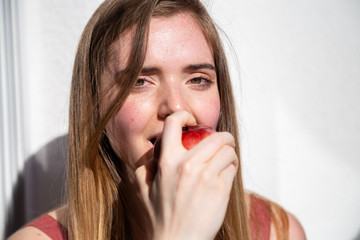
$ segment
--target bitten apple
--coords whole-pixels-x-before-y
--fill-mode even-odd
[[[210,135],[211,133],[215,132],[212,128],[204,125],[198,125],[194,126],[190,126],[183,128],[182,139],[182,143],[184,147],[188,150],[189,150],[192,148],[199,142],[203,139]]]
[[[188,126],[183,128],[182,137],[182,143],[185,149],[189,150],[192,148],[203,139],[216,131],[212,129],[213,128],[203,125],[198,125],[194,126]],[[151,180],[155,175],[157,171],[158,165],[157,160],[159,159],[161,146],[162,137],[160,136],[159,135],[154,143],[154,156],[155,162],[151,162],[151,169],[152,174],[148,176]]]
[[[182,137],[182,143],[185,149],[189,150],[192,148],[199,142],[214,132],[213,128],[203,125],[197,125],[193,126],[188,126],[183,128]],[[161,138],[162,140],[161,134],[156,140],[154,144],[154,156],[156,160],[159,157],[161,145]]]

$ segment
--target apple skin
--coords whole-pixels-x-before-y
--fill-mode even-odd
[[[191,126],[183,127],[182,138],[182,143],[185,149],[189,150],[195,146],[200,141],[216,131],[212,128],[204,125],[194,125],[196,126]],[[161,143],[162,139],[161,134],[156,140],[154,144],[154,159],[158,159],[160,155]]]
[[[208,136],[213,133],[216,132],[213,128],[203,125],[198,125],[194,126],[191,126],[183,127],[182,138],[182,143],[185,149],[189,150],[195,146],[195,145]],[[153,179],[158,169],[158,162],[160,155],[161,147],[162,135],[158,136],[154,144],[153,156],[155,161],[150,163],[149,167],[153,170],[150,171],[149,179]]]
[[[191,149],[202,140],[211,134],[215,132],[212,128],[204,125],[197,125],[195,126],[190,126],[183,128],[182,139],[182,143],[185,149],[189,150]]]

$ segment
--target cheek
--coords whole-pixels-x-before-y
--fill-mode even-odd
[[[141,105],[134,104],[132,101],[125,101],[121,107],[111,120],[107,123],[106,129],[112,146],[115,151],[126,158],[132,159],[132,155],[129,149],[134,150],[134,146],[138,146],[136,144],[139,138],[138,137],[141,133],[145,126],[147,121],[145,112]]]
[[[209,123],[210,121],[209,125],[213,127],[215,129],[218,123],[220,112],[220,102],[219,98],[215,98],[211,101],[210,108],[212,108],[208,110],[209,114],[208,112]]]
[[[219,97],[215,96],[211,98],[210,98],[205,102],[199,102],[199,104],[196,104],[196,109],[193,109],[193,112],[198,121],[198,123],[204,124],[211,127],[215,129],[217,125],[219,117],[220,111],[220,102]]]
[[[124,103],[112,120],[112,128],[117,130],[116,133],[122,135],[128,135],[132,132],[136,131],[141,128],[142,124],[141,117],[142,109],[138,106],[129,102],[125,101]]]
[[[118,112],[115,117],[117,123],[118,121],[119,125],[129,125],[127,126],[137,125],[138,117],[140,110],[135,106],[128,104],[125,103]]]
[[[110,121],[106,129],[112,130],[112,136],[119,144],[124,145],[130,144],[137,137],[142,134],[143,131],[146,127],[152,116],[153,112],[153,104],[149,101],[139,101],[139,99],[134,99],[130,96],[123,104],[116,114]]]

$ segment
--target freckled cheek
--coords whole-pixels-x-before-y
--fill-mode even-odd
[[[151,118],[153,113],[153,107],[150,101],[140,101],[136,98],[134,102],[132,99],[127,99],[121,107],[114,117],[113,122],[115,129],[117,129],[119,135],[126,135],[126,137],[132,137],[133,135],[142,134],[142,132],[147,125]]]
[[[197,118],[198,122],[212,127],[216,128],[219,119],[220,107],[220,101],[218,97],[214,97],[210,99],[209,99],[205,102],[197,102],[199,103],[193,106],[197,108],[195,110],[194,108],[194,113]]]
[[[140,114],[141,116],[141,111],[138,107],[131,104],[127,104],[125,103],[116,114],[114,117],[114,123],[116,128],[122,131],[129,132],[136,130],[141,127],[141,119]]]
[[[214,98],[211,102],[210,106],[211,106],[210,108],[208,118],[209,116],[209,120],[211,123],[210,125],[215,129],[218,123],[220,111],[220,102],[219,98]]]

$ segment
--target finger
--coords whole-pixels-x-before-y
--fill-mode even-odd
[[[204,173],[208,174],[209,176],[218,177],[222,174],[223,171],[232,166],[236,169],[238,168],[238,158],[237,156],[234,148],[229,146],[230,145],[224,145],[206,164],[206,166],[204,170]]]
[[[230,146],[232,145],[231,136],[229,140],[220,141],[221,145],[220,149],[215,149],[211,146],[211,151],[204,150],[201,148],[190,158],[178,165],[179,178],[177,184],[177,189],[184,188],[191,192],[196,186],[198,181],[201,181],[207,183],[210,181],[217,181],[222,171],[223,171],[231,165],[237,170],[238,164],[238,158],[235,151],[234,147]],[[230,134],[224,134],[225,136]],[[188,154],[191,152],[189,150]]]
[[[217,182],[220,178],[222,181],[222,175],[223,171],[229,171],[228,168],[232,168],[235,170],[235,175],[238,167],[238,158],[235,152],[234,148],[230,147],[229,145],[225,145],[213,156],[209,160],[205,162],[199,163],[188,161],[184,162],[179,165],[180,171],[180,175],[179,182],[177,186],[178,189],[182,188],[189,189],[188,191],[190,191],[196,187],[198,181],[207,184],[211,182]],[[225,182],[226,186],[229,182],[231,186],[231,181],[227,178],[234,178],[234,174],[226,176]]]
[[[177,181],[177,187],[179,187],[179,184],[184,184],[190,187],[200,176],[204,179],[210,179],[215,177],[228,165],[232,163],[237,165],[237,157],[234,148],[234,140],[231,134],[224,132],[214,133],[202,141],[192,149],[187,152],[187,159],[179,164],[177,167],[177,171],[179,174]],[[209,167],[209,172],[204,170]]]
[[[199,163],[205,163],[215,155],[219,151],[225,146],[229,146],[230,148],[234,148],[235,146],[235,142],[233,137],[230,133],[226,132],[218,132],[210,135],[198,143],[195,147],[190,150],[189,149],[189,154],[192,155],[192,160],[194,164]]]
[[[230,194],[232,187],[237,171],[238,167],[237,167],[232,164],[229,164],[220,174],[220,178],[224,184],[225,187],[226,185],[225,189],[224,189],[227,194]]]
[[[196,125],[196,121],[193,115],[186,111],[178,111],[168,116],[165,120],[164,127],[162,135],[162,149],[166,150],[170,152],[171,152],[179,146],[183,146],[181,144],[182,126],[189,126]]]

